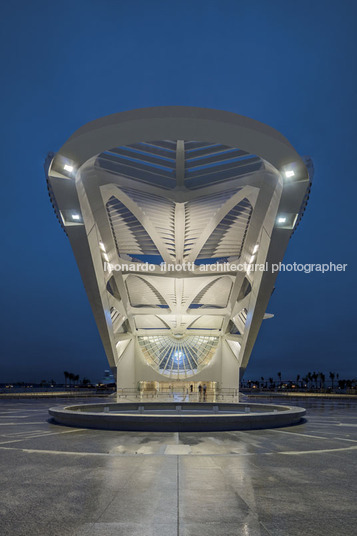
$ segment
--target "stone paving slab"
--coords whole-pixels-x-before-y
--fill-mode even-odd
[[[283,429],[234,432],[194,433],[139,433],[75,429],[49,423],[47,414],[48,402],[34,401],[0,401],[0,502],[1,536],[172,536],[331,536],[355,536],[357,485],[357,405],[350,401],[305,401],[308,410],[306,422]]]

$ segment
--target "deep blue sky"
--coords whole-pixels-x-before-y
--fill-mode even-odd
[[[356,303],[355,280],[356,254],[356,94],[357,80],[356,3],[351,0],[318,1],[162,0],[77,0],[56,2],[19,0],[2,4],[1,69],[2,73],[1,126],[1,205],[2,227],[1,299],[1,348],[0,381],[63,379],[63,369],[98,380],[108,366],[69,243],[55,218],[47,194],[42,164],[48,151],[57,151],[70,135],[84,123],[104,115],[140,107],[163,105],[190,105],[227,110],[252,117],[279,129],[302,155],[312,155],[316,172],[308,209],[289,245],[285,261],[349,263],[347,274],[280,274],[268,311],[276,314],[274,319],[264,322],[245,377],[275,376],[280,370],[285,378],[311,370],[338,371],[341,377],[356,376]]]

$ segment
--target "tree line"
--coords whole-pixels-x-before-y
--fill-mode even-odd
[[[281,371],[277,373],[278,381],[271,377],[265,379],[262,375],[259,381],[248,380],[242,382],[242,387],[247,386],[249,389],[253,387],[266,389],[287,388],[295,388],[308,390],[315,389],[319,389],[323,390],[327,388],[326,386],[328,383],[328,389],[334,390],[336,387],[341,390],[355,388],[357,383],[356,379],[340,379],[339,373],[330,371],[327,378],[323,372],[317,372],[309,372],[303,376],[298,373],[295,380],[283,380]]]
[[[65,387],[69,386],[70,387],[77,385],[78,387],[80,376],[77,374],[71,373],[73,372],[64,371],[65,385]],[[83,378],[81,382],[82,385],[87,385],[91,383],[89,379],[85,378]]]

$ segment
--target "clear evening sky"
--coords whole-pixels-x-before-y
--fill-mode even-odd
[[[107,114],[143,107],[165,105],[186,105],[221,109],[252,117],[281,131],[301,155],[311,155],[315,165],[315,178],[307,211],[288,248],[285,261],[304,263],[349,263],[346,273],[280,273],[268,310],[276,318],[264,321],[245,378],[275,377],[279,370],[286,379],[310,371],[339,372],[341,377],[356,377],[356,292],[355,288],[356,242],[356,90],[357,72],[356,3],[352,1],[284,0],[280,1],[200,0],[78,0],[54,2],[20,0],[1,4],[1,69],[2,73],[1,126],[2,169],[1,190],[2,241],[1,284],[1,349],[0,382],[21,380],[38,381],[52,378],[62,382],[65,369],[97,381],[108,365],[68,240],[56,220],[46,190],[43,163],[48,151],[56,151],[78,127],[89,121]]]

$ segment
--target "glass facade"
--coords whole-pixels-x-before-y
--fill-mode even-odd
[[[165,376],[175,379],[184,378],[192,376],[209,363],[214,353],[218,343],[218,337],[202,336],[190,336],[183,338],[177,338],[174,336],[161,336],[144,336],[138,337],[139,344],[146,360],[155,370]]]

